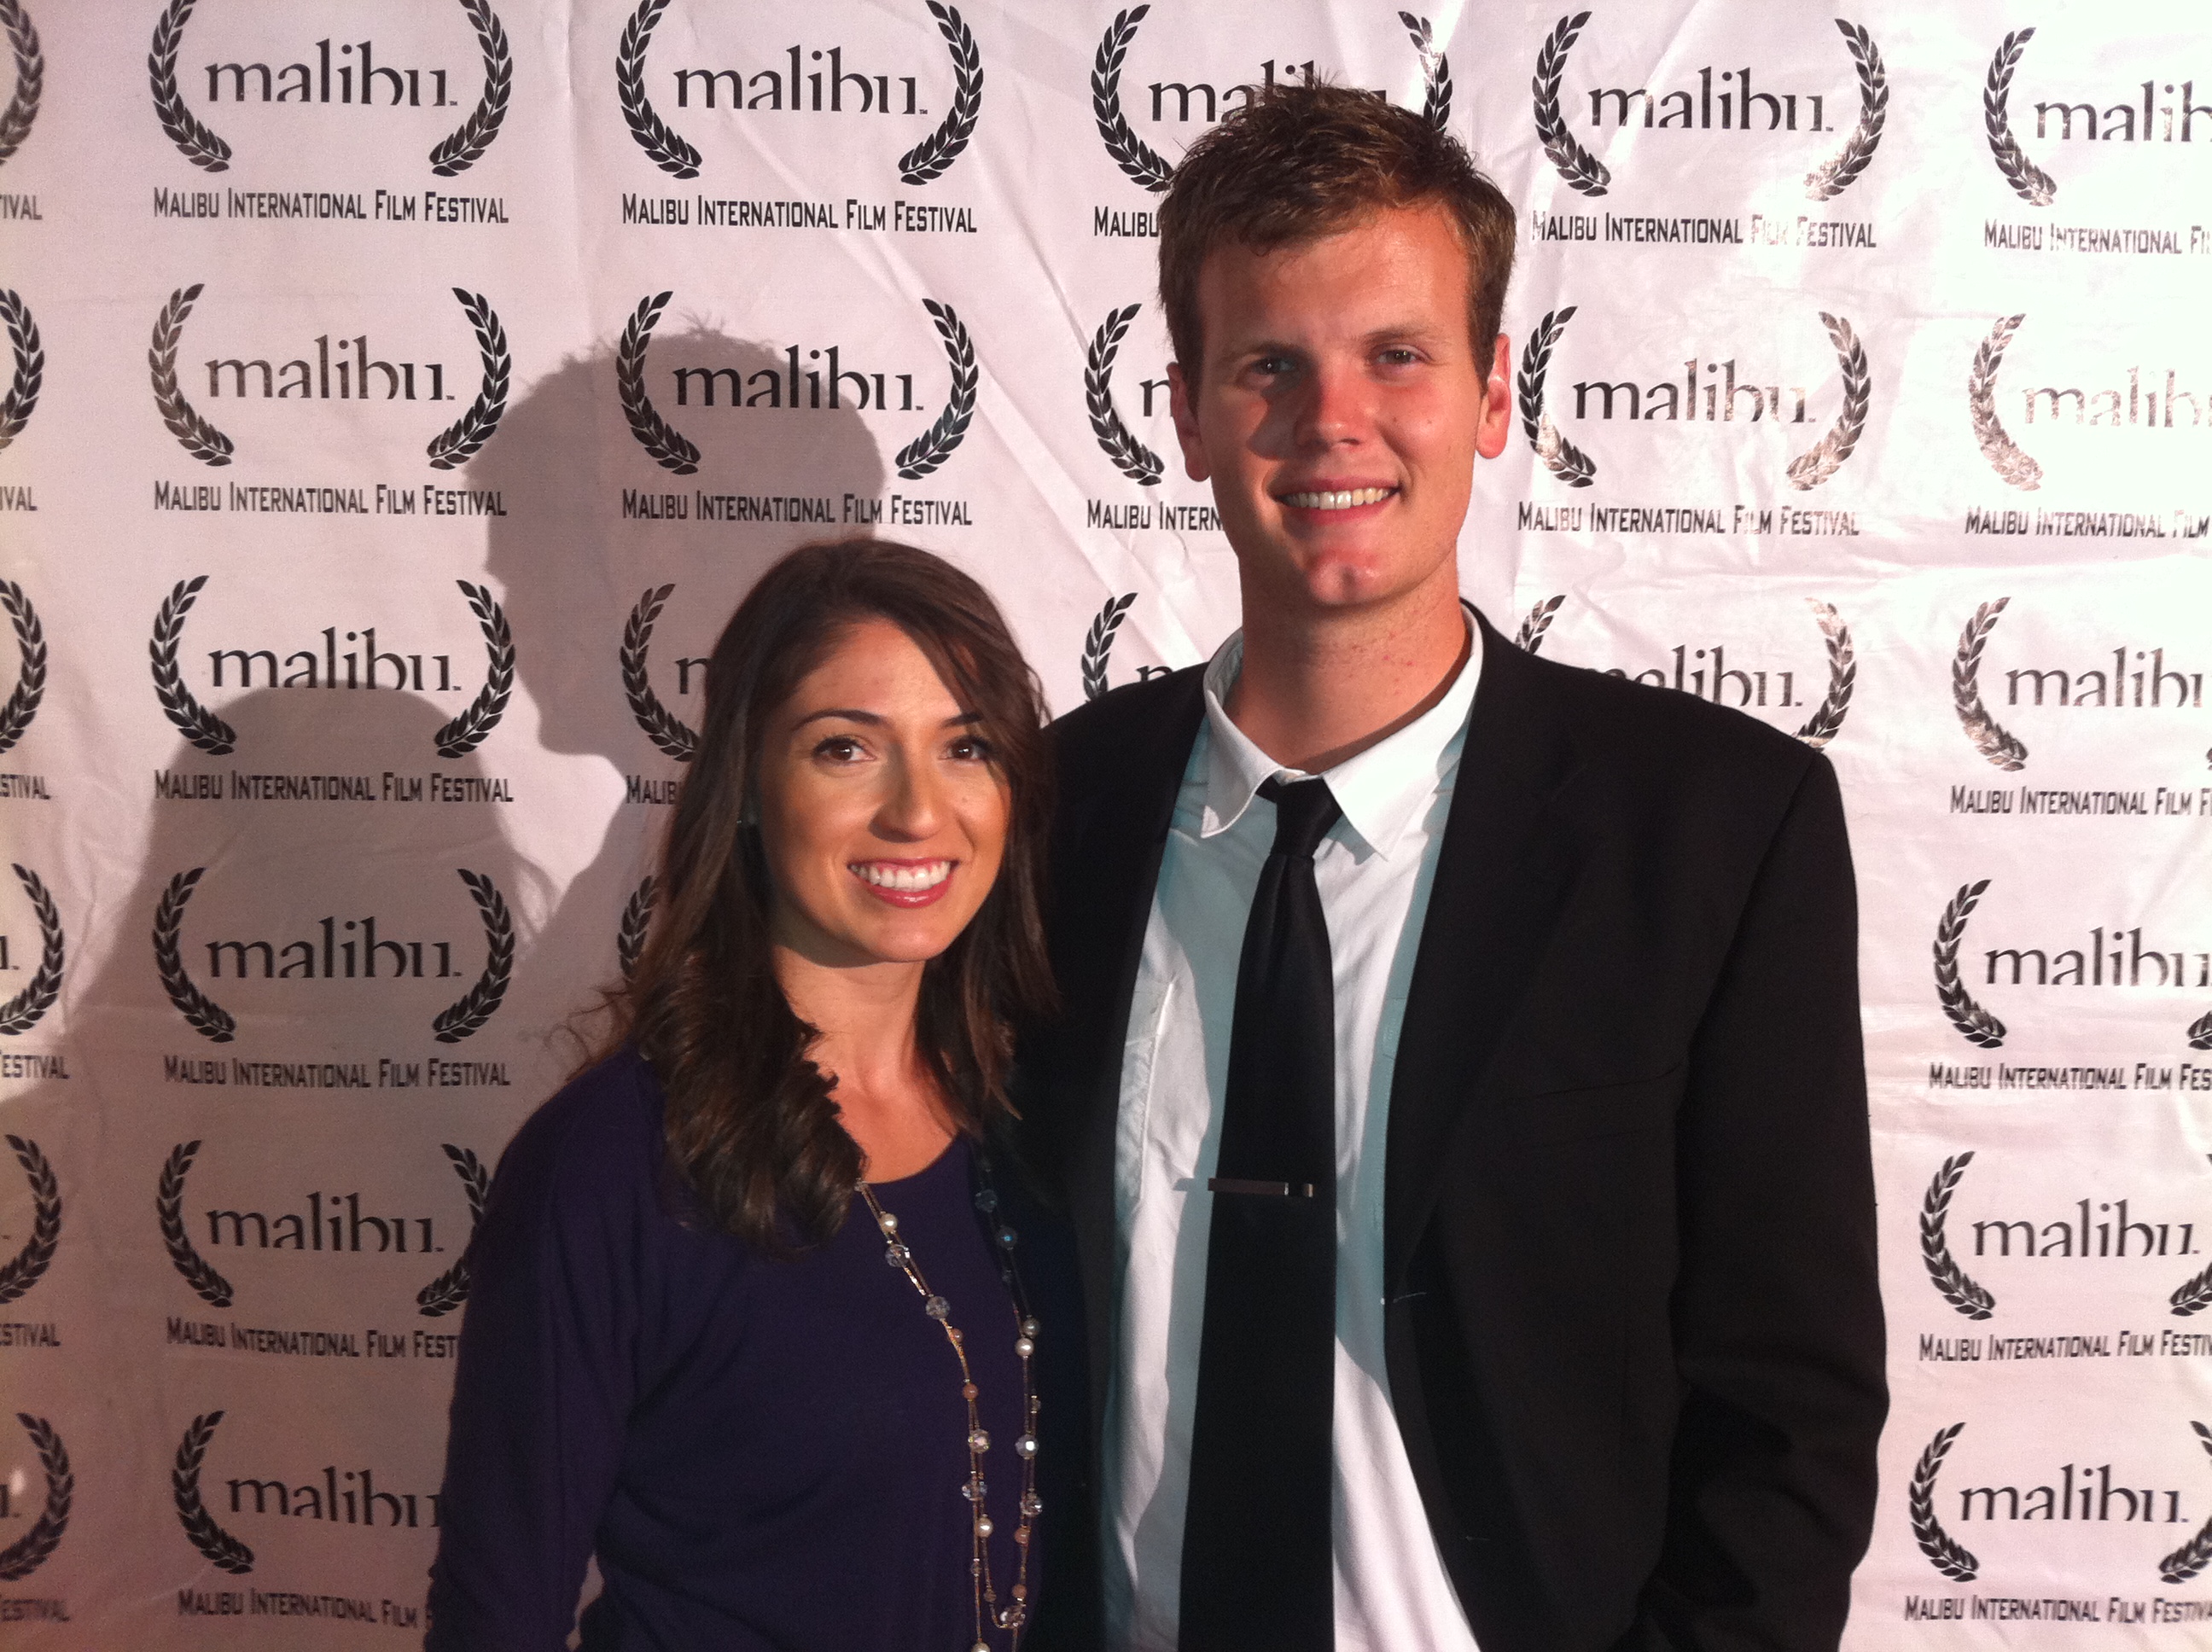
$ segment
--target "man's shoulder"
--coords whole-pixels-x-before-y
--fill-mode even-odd
[[[1163,742],[1174,739],[1182,729],[1186,744],[1202,712],[1204,665],[1194,665],[1114,689],[1054,720],[1049,731],[1059,767],[1064,795],[1080,793],[1096,785],[1110,783],[1145,755],[1156,754]]]
[[[1510,698],[1552,722],[1571,745],[1583,765],[1601,776],[1613,809],[1639,817],[1704,818],[1735,814],[1747,819],[1779,817],[1810,775],[1827,770],[1826,757],[1809,744],[1742,710],[1714,703],[1689,694],[1514,651],[1507,669],[1516,680]]]

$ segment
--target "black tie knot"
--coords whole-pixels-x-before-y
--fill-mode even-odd
[[[1287,783],[1273,776],[1260,786],[1257,793],[1274,804],[1277,811],[1277,831],[1271,853],[1309,861],[1342,811],[1324,780],[1316,778]]]

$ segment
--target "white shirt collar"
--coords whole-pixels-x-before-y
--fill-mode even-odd
[[[1484,659],[1481,632],[1468,618],[1469,654],[1441,700],[1412,723],[1324,773],[1348,826],[1367,848],[1384,858],[1416,819],[1452,761],[1474,696]],[[1200,835],[1207,838],[1231,829],[1244,814],[1262,782],[1279,775],[1292,780],[1308,777],[1306,772],[1276,763],[1237,726],[1225,711],[1225,702],[1242,670],[1242,629],[1229,636],[1209,662],[1203,678],[1209,746],[1206,793]]]

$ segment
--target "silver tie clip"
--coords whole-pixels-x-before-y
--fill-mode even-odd
[[[1224,1177],[1210,1177],[1206,1184],[1209,1192],[1262,1196],[1311,1198],[1315,1195],[1312,1183],[1293,1184],[1286,1182]]]

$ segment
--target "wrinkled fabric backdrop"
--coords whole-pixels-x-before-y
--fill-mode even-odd
[[[650,848],[690,756],[709,645],[757,572],[795,543],[854,530],[907,537],[971,569],[1001,598],[1056,708],[1207,654],[1237,619],[1233,565],[1205,487],[1182,476],[1168,416],[1153,218],[1167,167],[1253,84],[1315,75],[1376,89],[1461,136],[1518,206],[1514,445],[1480,471],[1461,550],[1467,590],[1520,646],[1738,707],[1827,751],[1844,777],[1865,901],[1863,969],[1896,1404],[1850,1645],[2203,1646],[2212,1621],[2212,626],[2211,33],[2194,4],[1868,1],[1850,12],[1725,0],[1620,4],[1061,3],[651,0],[0,0],[0,1639],[24,1648],[396,1646],[420,1626],[470,1227],[503,1142],[577,1059],[564,1028],[633,955],[651,914]]]

